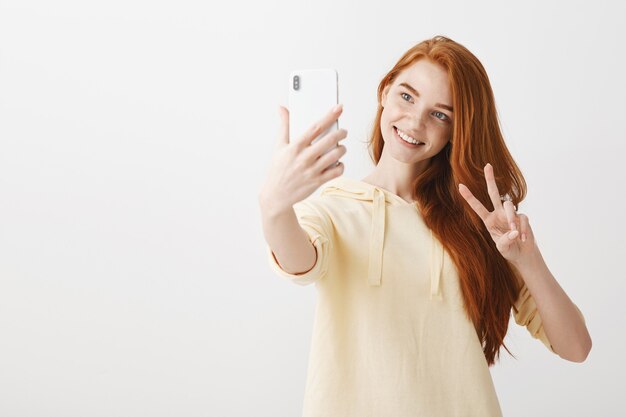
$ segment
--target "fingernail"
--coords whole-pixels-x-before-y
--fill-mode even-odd
[[[342,108],[342,104],[338,104],[338,105],[334,107],[333,111],[336,112],[337,112]]]
[[[510,223],[511,229],[516,230],[516,224],[513,222]]]
[[[526,234],[524,234],[526,233],[522,234],[522,241],[525,242],[526,240]]]
[[[510,239],[514,239],[517,235],[517,231],[515,230],[511,232],[508,235]]]

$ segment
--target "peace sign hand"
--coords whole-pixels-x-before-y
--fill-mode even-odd
[[[535,249],[535,242],[533,233],[526,215],[517,213],[512,202],[508,200],[502,202],[495,180],[492,165],[488,163],[484,169],[488,192],[494,207],[494,212],[489,212],[464,184],[459,184],[459,192],[482,220],[494,241],[497,248],[504,258],[513,263],[518,263]]]

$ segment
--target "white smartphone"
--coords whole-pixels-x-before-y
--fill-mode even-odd
[[[291,71],[289,78],[288,108],[289,112],[289,135],[291,141],[301,137],[309,128],[338,104],[338,74],[335,69],[325,68],[321,69],[306,69]],[[327,134],[338,129],[338,121],[335,121],[329,128],[314,139],[311,143],[314,143]],[[327,152],[333,149],[332,146]]]

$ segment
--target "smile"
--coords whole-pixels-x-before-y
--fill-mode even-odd
[[[404,144],[405,145],[414,148],[419,146],[424,145],[424,143],[416,140],[407,135],[403,132],[399,130],[394,126],[393,125],[394,135],[398,140]]]

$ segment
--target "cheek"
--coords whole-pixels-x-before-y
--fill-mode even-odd
[[[401,118],[404,112],[396,106],[392,105],[387,105],[383,110],[381,116],[381,123],[387,123],[385,124],[393,123],[394,120]]]
[[[390,111],[389,106],[388,106],[384,108],[383,109],[381,116],[381,123],[380,121],[381,127],[380,125],[381,129],[382,130],[386,129],[393,118],[393,113],[394,112]]]
[[[434,134],[447,137],[451,134],[451,129],[448,123],[439,122],[435,120],[434,120],[430,123],[429,128],[433,133]]]

